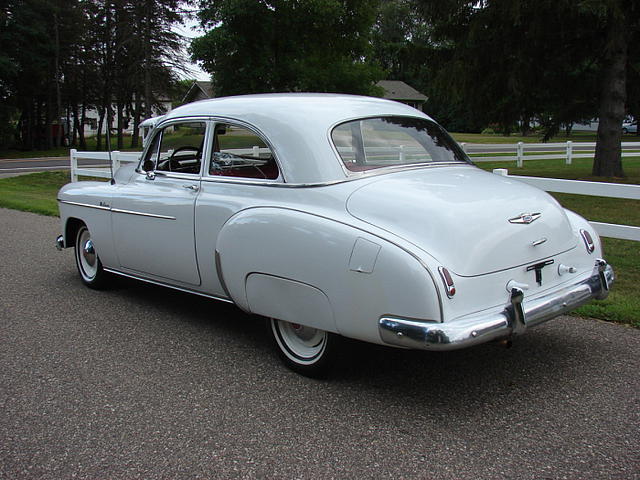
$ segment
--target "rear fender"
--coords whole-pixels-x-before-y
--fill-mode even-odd
[[[254,313],[311,326],[372,342],[381,343],[377,326],[377,319],[386,314],[440,321],[441,317],[439,299],[431,276],[422,263],[395,244],[346,224],[303,212],[283,208],[265,207],[245,210],[230,219],[221,230],[217,244],[219,273],[229,295],[241,308]]]

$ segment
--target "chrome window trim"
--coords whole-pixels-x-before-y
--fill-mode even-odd
[[[398,172],[415,170],[429,168],[456,167],[475,167],[474,165],[458,162],[453,162],[449,163],[436,163],[427,165],[421,164],[406,165],[399,167],[385,167],[373,170],[369,173],[361,175],[356,175],[346,178],[336,180],[320,182],[300,183],[284,183],[273,181],[244,179],[233,177],[222,177],[216,176],[202,177],[202,182],[215,183],[224,183],[268,186],[278,188],[315,188],[336,185],[360,180],[368,178]]]
[[[199,174],[183,173],[177,172],[155,171],[153,173],[158,177],[173,179],[195,181],[200,181],[201,177]],[[138,172],[142,174],[146,174],[146,172]]]
[[[129,278],[152,284],[169,288],[187,293],[194,294],[204,297],[228,303],[234,304],[233,300],[225,297],[213,295],[198,291],[165,283],[140,276],[124,272],[111,268],[104,267],[105,271],[110,273]]]
[[[213,124],[211,131],[211,141],[210,143],[211,149],[206,161],[206,167],[202,172],[202,176],[203,180],[209,178],[224,178],[234,179],[243,177],[232,177],[209,175],[209,166],[212,160],[214,136],[215,136],[215,129],[218,124],[230,123],[238,125],[251,131],[263,141],[267,145],[271,152],[278,168],[279,174],[276,179],[270,179],[258,180],[258,182],[264,182],[265,184],[280,183],[286,183],[286,179],[282,167],[277,150],[269,140],[267,136],[256,127],[242,120],[232,118],[212,116],[210,119]],[[249,178],[245,179],[251,183],[257,182],[251,182]]]
[[[137,173],[146,174],[142,167],[144,160],[148,153],[148,151],[157,135],[162,135],[164,128],[177,123],[200,122],[205,123],[205,131],[204,146],[202,154],[203,155],[200,167],[200,177],[202,174],[206,156],[210,153],[211,139],[211,118],[208,116],[192,116],[187,117],[181,117],[169,119],[165,121],[160,122],[154,126],[153,135],[143,150],[138,165],[135,170]],[[164,173],[167,171],[158,171],[154,169],[153,174]],[[168,173],[179,174],[179,172],[170,172]],[[182,174],[185,175],[194,175],[192,174]],[[162,138],[158,141],[162,142]]]

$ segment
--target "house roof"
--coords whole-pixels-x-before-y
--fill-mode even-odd
[[[214,93],[211,81],[194,81],[189,89],[182,99],[182,103],[187,103],[192,101],[197,100],[205,99],[214,97]]]
[[[419,92],[409,85],[402,81],[392,80],[380,80],[376,85],[384,89],[384,98],[394,100],[424,101],[428,100],[428,97]]]

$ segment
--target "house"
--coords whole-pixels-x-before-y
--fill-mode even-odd
[[[85,111],[84,126],[84,133],[85,137],[97,136],[100,114],[95,108],[90,108]],[[164,114],[172,110],[172,105],[171,98],[166,94],[161,94],[157,96],[157,104],[152,106],[152,115],[156,116]],[[132,113],[125,109],[124,114],[124,130],[125,134],[132,134],[133,130],[133,122]],[[112,133],[116,126],[116,122],[115,113],[117,109],[117,104],[112,104]],[[106,134],[106,120],[102,126],[101,134]]]
[[[393,80],[381,80],[376,85],[382,88],[384,92],[383,98],[401,102],[420,110],[428,97],[419,92],[405,82]],[[208,81],[194,81],[182,100],[182,104],[190,103],[195,101],[212,98],[215,96],[212,83]]]
[[[392,80],[380,80],[376,85],[384,90],[383,98],[397,101],[408,105],[422,111],[423,104],[427,101],[428,97],[419,92],[409,85],[402,81]]]
[[[208,81],[194,81],[192,85],[182,99],[181,103],[184,104],[206,99],[213,98],[214,94],[212,83]]]

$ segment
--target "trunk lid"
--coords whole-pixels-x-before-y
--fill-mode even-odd
[[[393,233],[416,245],[430,254],[450,270],[461,276],[475,276],[536,262],[575,247],[577,240],[563,208],[548,194],[516,180],[489,173],[475,167],[457,167],[429,168],[400,172],[382,176],[353,192],[347,200],[347,209],[352,216]],[[539,214],[539,218],[530,223],[512,223],[508,220],[522,216],[522,214]]]

